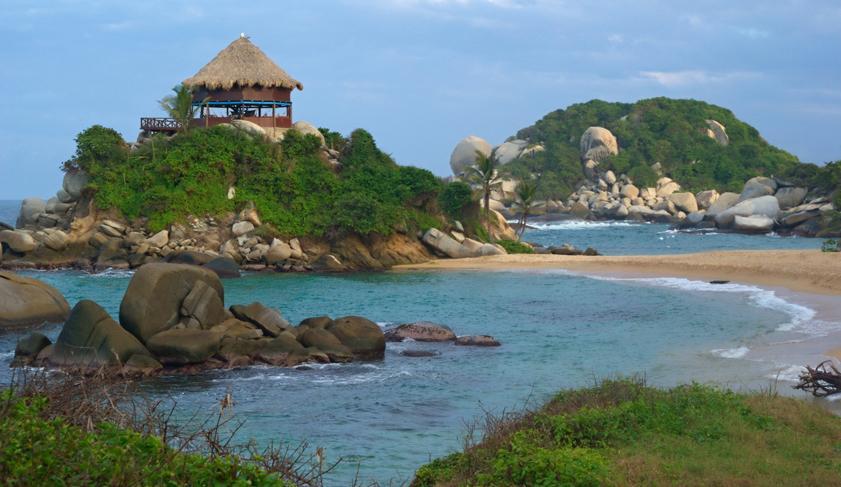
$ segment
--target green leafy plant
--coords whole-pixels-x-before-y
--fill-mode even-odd
[[[841,252],[841,244],[838,240],[832,239],[826,239],[822,244],[822,252]]]
[[[457,219],[461,218],[464,209],[473,203],[473,191],[469,185],[460,181],[454,181],[447,184],[440,193],[438,198],[440,206],[445,213],[452,218]]]
[[[507,253],[512,254],[530,254],[534,253],[534,249],[529,245],[519,241],[503,239],[499,239],[496,243],[503,247]]]
[[[197,112],[197,108],[193,103],[193,94],[191,89],[182,83],[172,89],[173,94],[167,96],[160,100],[159,104],[166,113],[177,122],[179,126],[178,130],[183,133],[189,131],[191,127],[191,123]]]
[[[517,197],[516,203],[521,213],[518,224],[519,226],[519,234],[521,238],[526,228],[528,218],[534,202],[537,192],[537,184],[530,180],[523,180],[518,185],[515,192]]]
[[[480,186],[483,200],[483,212],[486,223],[486,230],[489,236],[491,233],[490,227],[491,223],[489,203],[491,192],[501,185],[501,179],[499,174],[496,169],[495,160],[490,155],[486,155],[477,149],[475,163],[467,169],[466,174],[469,179]]]

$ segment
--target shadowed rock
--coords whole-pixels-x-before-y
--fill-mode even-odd
[[[58,290],[38,280],[20,276],[10,272],[0,271],[0,328],[15,328],[46,323],[56,323],[65,321],[70,313],[70,308],[67,302]]]

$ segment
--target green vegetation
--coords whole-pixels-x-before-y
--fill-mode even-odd
[[[197,108],[193,106],[193,98],[191,89],[184,84],[180,84],[172,89],[173,94],[165,97],[159,101],[161,107],[169,116],[177,121],[180,127],[178,131],[183,132],[189,131],[191,122],[195,116]]]
[[[537,193],[538,185],[534,182],[528,179],[527,179],[520,182],[515,190],[517,198],[516,203],[521,213],[519,221],[519,228],[518,230],[521,238],[524,233],[530,212],[535,201],[535,197]]]
[[[439,196],[439,205],[447,215],[456,218],[460,216],[468,206],[472,204],[473,200],[473,195],[471,187],[466,183],[459,181],[454,181],[447,184],[441,192]]]
[[[415,486],[481,485],[485,486],[616,485],[810,485],[835,484],[841,473],[841,459],[838,455],[841,436],[841,420],[825,410],[803,401],[769,394],[739,394],[699,385],[682,386],[669,390],[649,389],[636,380],[605,381],[594,388],[561,392],[539,411],[520,415],[486,418],[482,442],[421,467],[416,474]]]
[[[489,207],[490,195],[493,190],[499,187],[501,183],[501,179],[496,168],[495,160],[491,157],[477,150],[475,163],[467,169],[466,175],[468,179],[480,186],[483,204],[482,208],[485,215],[489,214]],[[490,236],[490,228],[491,222],[490,218],[486,217],[487,232]]]
[[[89,432],[59,417],[50,417],[45,412],[47,400],[43,397],[15,397],[7,390],[0,393],[0,477],[6,485],[236,485],[282,486],[290,485],[275,474],[270,473],[235,456],[219,456],[211,458],[191,453],[181,453],[169,447],[157,436],[147,436],[104,422],[97,425]]]
[[[822,244],[822,248],[821,248],[823,252],[841,252],[841,244],[838,240],[832,239],[826,239]]]
[[[348,139],[322,128],[331,146],[341,151],[341,169],[332,168],[324,157],[317,137],[290,130],[279,145],[230,127],[200,128],[168,138],[157,135],[131,152],[117,131],[94,125],[78,135],[76,153],[65,169],[81,168],[88,173],[96,204],[101,208],[116,208],[128,219],[146,218],[152,230],[162,229],[189,216],[220,216],[254,202],[263,220],[271,225],[278,234],[320,237],[345,232],[388,235],[397,230],[410,231],[437,226],[441,217],[436,203],[443,184],[427,170],[397,165],[389,156],[378,149],[371,135],[363,130],[355,130]],[[236,187],[236,197],[228,199],[228,188]]]
[[[746,180],[758,175],[782,175],[798,166],[796,157],[767,143],[754,128],[739,120],[727,109],[699,101],[655,98],[631,103],[613,103],[596,100],[551,112],[532,126],[519,131],[516,137],[545,146],[545,151],[510,163],[507,168],[516,176],[539,173],[541,182],[538,198],[564,198],[583,181],[579,145],[581,135],[590,125],[608,128],[617,138],[621,153],[602,162],[604,168],[627,174],[639,185],[652,186],[658,176],[650,166],[659,162],[665,175],[677,180],[687,189],[697,191],[712,188],[739,192]],[[721,146],[705,134],[708,119],[718,121],[725,126],[730,142],[728,146]]]
[[[505,249],[507,253],[512,254],[530,254],[534,253],[534,249],[529,245],[519,241],[503,239],[501,239],[494,242],[501,246]]]

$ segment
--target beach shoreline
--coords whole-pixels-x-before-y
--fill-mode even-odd
[[[406,271],[545,271],[560,270],[583,276],[631,279],[636,278],[683,278],[695,281],[728,281],[735,284],[751,285],[774,292],[785,300],[815,310],[814,322],[841,324],[841,255],[812,250],[759,250],[755,251],[727,251],[686,254],[619,256],[571,256],[536,254],[521,254],[462,259],[440,259],[421,264],[395,266],[395,272]],[[815,360],[830,358],[841,360],[841,330],[836,330],[819,337],[812,337],[794,341],[797,345],[785,347],[796,350],[801,358]]]

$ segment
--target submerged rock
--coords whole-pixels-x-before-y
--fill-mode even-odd
[[[501,346],[501,343],[492,336],[488,335],[477,335],[473,336],[461,336],[456,339],[455,345],[460,346],[496,347]]]
[[[400,342],[409,339],[421,342],[439,342],[452,341],[456,339],[455,333],[448,326],[427,322],[418,322],[414,323],[402,324],[396,327],[388,329],[384,332],[385,340],[391,342]]]

